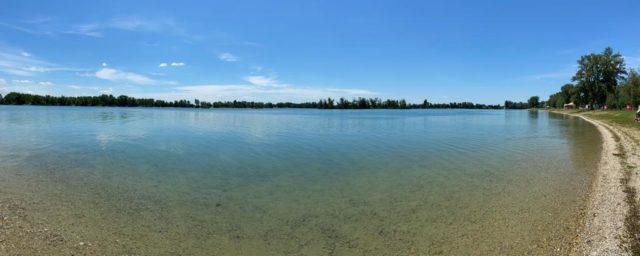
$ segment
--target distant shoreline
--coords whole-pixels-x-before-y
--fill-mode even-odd
[[[596,126],[602,137],[602,146],[601,157],[588,199],[585,216],[581,223],[582,228],[577,235],[573,255],[635,255],[640,248],[638,241],[634,238],[638,231],[637,214],[637,201],[636,190],[640,185],[635,170],[640,162],[640,156],[635,155],[640,146],[640,130],[636,127],[615,123],[610,117],[619,113],[633,117],[624,112],[617,111],[613,112],[595,111],[582,112],[578,111],[554,110],[548,112],[578,117]]]
[[[30,105],[53,106],[78,106],[111,107],[152,107],[201,108],[205,109],[218,108],[247,108],[252,109],[275,108],[295,108],[318,109],[506,109],[501,105],[495,105],[479,104],[467,102],[433,103],[429,102],[425,99],[421,104],[409,103],[402,99],[398,100],[394,99],[366,98],[361,97],[350,100],[344,98],[336,99],[329,98],[321,99],[316,102],[304,102],[300,103],[288,102],[280,102],[276,103],[268,102],[244,101],[232,100],[234,101],[218,101],[212,102],[195,99],[193,103],[188,100],[180,100],[172,101],[158,100],[150,98],[136,98],[124,95],[116,97],[112,95],[88,96],[78,96],[70,97],[64,96],[36,95],[24,93],[11,92],[3,97],[0,93],[0,105]],[[526,109],[524,103],[510,104],[508,109]]]

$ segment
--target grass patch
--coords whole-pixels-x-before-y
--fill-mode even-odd
[[[627,127],[633,127],[640,130],[640,123],[635,122],[635,111],[617,110],[611,110],[603,111],[597,110],[595,111],[571,110],[554,109],[550,112],[569,114],[578,114],[597,120],[605,122],[612,124],[621,125]]]
[[[628,111],[616,110],[614,111],[591,111],[580,113],[583,115],[590,118],[613,124],[615,124],[627,127],[632,127],[636,129],[640,129],[640,123],[635,122],[635,111]]]

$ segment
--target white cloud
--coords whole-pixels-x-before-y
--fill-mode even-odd
[[[99,24],[95,23],[92,23],[88,24],[84,24],[75,26],[71,29],[65,31],[62,33],[73,34],[82,35],[84,36],[100,38],[104,36],[102,30],[101,32],[102,26]]]
[[[99,89],[100,88],[96,87],[80,86],[78,85],[69,85],[65,87],[76,90],[87,90],[98,91]]]
[[[35,84],[42,86],[51,86],[56,85],[52,82],[48,81],[44,81],[38,82],[30,80],[22,79],[15,79],[17,80],[12,80],[12,83],[15,85],[37,85]]]
[[[105,20],[95,20],[82,24],[73,24],[65,23],[55,19],[49,18],[38,18],[30,20],[26,20],[11,24],[0,21],[0,27],[2,27],[34,35],[56,36],[62,34],[69,34],[89,37],[100,38],[104,37],[110,30],[116,30],[136,32],[152,32],[181,37],[189,41],[200,40],[203,38],[196,35],[190,34],[170,17],[163,17],[125,16],[123,17],[115,17]]]
[[[314,88],[276,87],[266,87],[250,85],[195,85],[189,86],[177,87],[175,92],[164,95],[169,97],[187,98],[195,98],[211,100],[231,100],[241,98],[252,100],[267,101],[314,101],[321,98],[332,97],[334,98],[345,97],[349,98],[354,97],[366,97],[378,94],[369,90],[359,89]],[[162,97],[163,95],[157,95]]]
[[[109,65],[105,62],[104,61],[101,65],[103,66],[101,67],[106,67]]]
[[[321,98],[325,98],[330,97],[334,98],[345,97],[349,98],[362,97],[369,97],[378,94],[370,90],[350,88],[336,88],[326,87],[320,88],[298,87],[282,83],[272,76],[263,76],[257,75],[244,77],[246,84],[212,84],[185,86],[175,87],[173,91],[160,93],[146,93],[131,95],[141,97],[149,97],[169,100],[198,98],[198,99],[211,101],[216,100],[233,100],[240,99],[247,100],[279,102],[288,101],[315,101]]]
[[[108,89],[99,90],[99,93],[102,94],[111,94],[113,93],[113,89],[112,88],[108,88]]]
[[[330,97],[334,98],[345,97],[349,98],[362,97],[369,97],[378,93],[363,89],[341,88],[306,88],[290,86],[281,86],[276,79],[268,77],[260,77],[256,76],[252,78],[247,77],[247,80],[253,80],[248,84],[212,84],[185,86],[175,87],[173,91],[158,93],[148,93],[130,94],[135,97],[148,97],[167,100],[188,99],[196,98],[209,101],[220,100],[235,100],[239,99],[246,100],[278,102],[291,101],[315,101],[321,98],[325,98]]]
[[[239,60],[239,58],[230,53],[226,52],[222,53],[221,52],[218,56],[219,59],[223,61],[230,62],[235,62]]]
[[[6,85],[7,84],[5,79],[0,78],[0,85]]]
[[[45,30],[34,29],[22,26],[1,22],[0,21],[0,26],[8,28],[14,30],[34,35],[43,35],[50,36],[56,34],[52,32]]]
[[[103,68],[98,71],[95,74],[96,77],[102,79],[112,81],[121,81],[144,85],[151,85],[158,84],[159,81],[154,80],[143,75],[138,74],[129,72],[126,72],[114,69],[108,68]]]
[[[21,55],[25,57],[29,57],[32,55],[29,53],[24,51],[20,53],[22,54]]]
[[[159,31],[167,29],[175,29],[176,26],[172,19],[152,19],[144,17],[136,16],[128,16],[126,17],[117,17],[112,19],[104,25],[106,27],[116,29],[131,31]]]
[[[163,62],[158,65],[158,67],[162,68],[170,66],[173,67],[181,67],[187,65],[183,62],[172,62],[168,64]]]
[[[26,80],[22,79],[24,80],[14,80],[12,81],[14,85],[15,84],[30,84],[34,83],[34,82],[30,80]]]
[[[156,32],[181,36],[194,37],[187,34],[185,30],[176,24],[173,19],[164,17],[165,18],[153,18],[138,16],[128,16],[126,17],[116,17],[109,20],[83,24],[73,26],[69,29],[64,30],[62,33],[82,35],[84,36],[101,38],[109,30],[121,30],[135,32]]]
[[[251,66],[251,69],[256,70],[254,71],[261,72],[263,69],[263,67],[259,65],[253,65],[255,66]]]
[[[326,91],[330,92],[334,92],[339,94],[352,95],[359,95],[364,96],[377,94],[373,92],[368,90],[360,89],[349,89],[331,88],[327,88]]]
[[[252,84],[252,85],[261,86],[281,87],[285,87],[289,85],[283,84],[279,82],[276,78],[259,75],[255,75],[253,76],[248,76],[244,77],[244,80]]]

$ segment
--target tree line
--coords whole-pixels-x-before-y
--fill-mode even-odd
[[[624,59],[619,52],[615,53],[612,48],[607,47],[600,53],[593,53],[581,56],[577,62],[578,68],[575,74],[571,79],[572,83],[568,83],[561,86],[559,91],[549,96],[549,98],[545,103],[546,106],[558,108],[562,108],[564,104],[573,103],[578,106],[587,106],[592,109],[597,109],[606,106],[609,108],[624,108],[629,105],[637,107],[640,103],[640,75],[638,70],[631,69],[627,69]]]
[[[390,99],[384,100],[377,98],[358,98],[350,100],[343,98],[336,100],[331,98],[321,99],[316,102],[305,102],[301,103],[285,102],[272,103],[268,102],[242,101],[217,101],[213,102],[203,101],[196,99],[192,102],[188,100],[165,101],[148,98],[136,98],[124,95],[116,97],[112,95],[88,96],[69,97],[65,96],[36,95],[25,93],[11,92],[3,97],[0,93],[0,104],[7,105],[35,105],[58,106],[97,106],[120,107],[167,107],[190,108],[253,108],[257,109],[266,108],[306,108],[329,109],[407,109],[446,108],[450,109],[454,108],[459,109],[500,109],[504,107],[497,105],[476,104],[469,102],[432,103],[425,100],[420,104],[409,103],[404,100],[394,100]]]
[[[350,101],[344,98],[341,98],[336,101],[330,98],[326,99],[321,99],[318,103],[318,108],[325,109],[435,109],[439,108],[454,109],[500,109],[503,107],[499,105],[476,104],[469,102],[434,103],[429,102],[425,100],[421,103],[416,104],[406,102],[406,100],[393,100],[391,99],[383,100],[379,98],[364,98],[360,97]]]

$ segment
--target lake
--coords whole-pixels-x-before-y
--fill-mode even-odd
[[[579,227],[579,221],[599,158],[601,139],[597,129],[583,120],[539,111],[467,110],[310,110],[294,109],[266,110],[0,106],[0,199],[20,202],[29,219],[59,233],[71,244],[83,243],[93,254],[122,255],[406,255],[533,254],[567,253]]]

